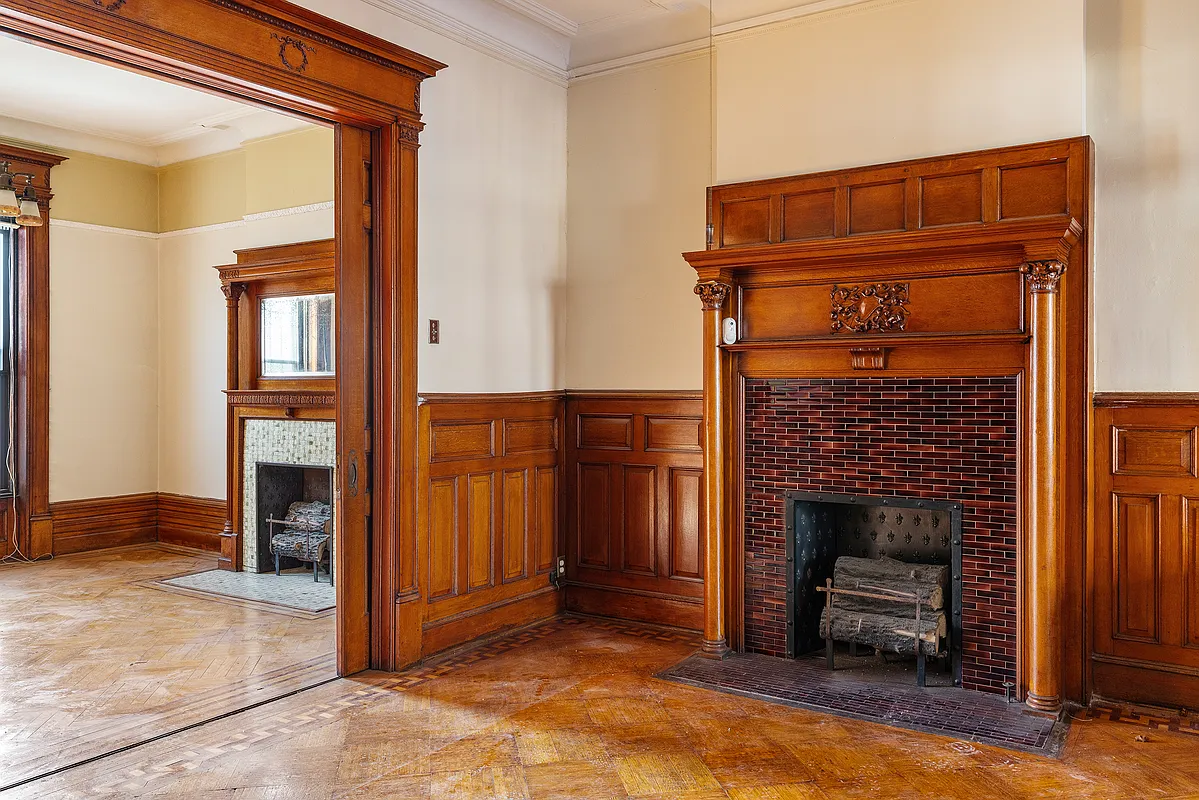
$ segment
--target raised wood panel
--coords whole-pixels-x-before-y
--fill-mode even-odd
[[[671,577],[692,580],[702,580],[704,558],[701,519],[703,470],[672,468],[669,473],[670,503],[670,551]]]
[[[429,551],[429,584],[428,597],[430,601],[457,595],[458,492],[458,480],[455,476],[430,480],[428,493],[429,515],[428,547]]]
[[[1189,706],[1199,701],[1199,481],[1194,472],[1193,432],[1199,425],[1199,395],[1105,395],[1096,401],[1094,439],[1096,447],[1095,528],[1090,550],[1093,554],[1094,606],[1090,658],[1094,691],[1102,696],[1137,702]]]
[[[558,528],[559,488],[557,467],[539,467],[534,469],[534,479],[536,526],[535,567],[538,574],[547,573],[554,568],[558,551],[556,536]]]
[[[611,516],[612,494],[611,467],[607,464],[589,464],[579,463],[577,467],[578,490],[576,494],[577,565],[606,570],[611,567]]]
[[[931,176],[920,180],[920,209],[921,227],[926,227],[983,222],[983,172],[981,170],[957,175]]]
[[[645,416],[645,448],[647,452],[679,452],[702,453],[702,421],[691,417],[667,417]]]
[[[623,484],[621,532],[622,538],[622,567],[624,571],[652,576],[657,573],[657,469],[652,466],[635,466],[625,465],[622,469]]]
[[[485,422],[447,422],[434,424],[430,431],[430,453],[432,461],[468,460],[494,457],[494,421]]]
[[[503,579],[507,583],[528,576],[527,558],[529,535],[529,511],[528,470],[504,471],[503,478]]]
[[[523,624],[560,609],[563,597],[552,589],[548,576],[560,552],[560,433],[563,428],[563,400],[560,392],[498,395],[424,395],[421,404],[422,449],[420,483],[422,493],[435,494],[441,481],[456,481],[460,509],[456,523],[437,526],[432,513],[427,522],[430,540],[452,536],[454,561],[461,575],[461,591],[448,592],[446,579],[428,579],[428,605],[421,626],[422,649],[427,655],[515,624]],[[451,561],[448,545],[443,561]]]
[[[832,189],[782,195],[783,231],[783,240],[789,242],[828,238],[835,236],[836,226],[836,192]]]
[[[724,224],[722,242],[722,246],[742,246],[767,243],[770,241],[771,220],[771,205],[769,199],[754,199],[725,203],[722,208]]]
[[[466,558],[467,589],[471,592],[494,585],[494,561],[496,553],[493,473],[469,474],[466,483],[467,487]]]
[[[690,627],[698,625],[703,587],[699,516],[703,453],[701,439],[702,401],[692,393],[567,393],[567,466],[573,477],[567,489],[568,518],[566,606],[584,612]],[[584,433],[595,419],[620,420],[607,437]]]
[[[1068,193],[1068,167],[1065,161],[1051,163],[1007,168],[1000,170],[1001,219],[1015,219],[1067,214],[1069,210]]]
[[[1115,458],[1112,467],[1115,474],[1182,477],[1195,474],[1196,464],[1195,459],[1196,443],[1198,430],[1194,428],[1129,428],[1115,427],[1114,431],[1115,441]]]
[[[890,183],[849,187],[849,234],[858,235],[904,230],[906,209],[905,192],[906,181],[898,181]]]
[[[528,453],[556,452],[558,448],[558,422],[557,418],[526,420],[505,420],[505,455],[518,455]]]
[[[1079,138],[850,169],[711,187],[709,194],[709,222],[713,229],[712,249],[738,248],[817,241],[825,239],[966,226],[1058,215],[1084,219],[1085,198],[1068,196],[1086,182],[1089,171],[1070,173],[1070,161],[1080,157]]]
[[[1160,536],[1158,498],[1154,496],[1116,495],[1113,522],[1116,558],[1116,636],[1152,642],[1158,641],[1159,561]]]
[[[1189,647],[1199,648],[1199,497],[1187,496],[1182,498],[1182,535],[1183,541],[1182,546],[1185,592],[1184,608],[1185,624],[1184,644]]]
[[[903,333],[1019,332],[1023,326],[1022,276],[1014,268],[1007,271],[979,275],[934,277],[887,282],[909,284],[908,316]],[[775,340],[827,337],[833,334],[830,317],[833,306],[832,295],[835,283],[797,285],[750,285],[741,290],[742,341]],[[873,282],[840,284],[844,287],[869,286]],[[844,338],[853,338],[851,333],[841,333]]]
[[[633,443],[633,419],[631,415],[616,416],[596,415],[581,415],[577,421],[577,445],[579,449],[596,450],[631,450]]]

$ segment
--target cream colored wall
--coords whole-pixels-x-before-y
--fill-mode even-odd
[[[50,385],[50,497],[54,501],[150,492],[157,490],[158,256],[156,240],[124,233],[52,225],[50,233],[51,270]]]
[[[1194,266],[1199,238],[1199,97],[1194,89],[1199,70],[1199,4],[1189,0],[1089,0],[1087,10],[1088,88],[1088,129],[1095,142],[1097,156],[1094,222],[1094,334],[1097,391],[1199,391],[1199,362],[1195,357],[1195,342],[1199,340],[1199,320],[1194,311],[1194,299],[1199,290],[1199,275]]]
[[[422,138],[419,171],[419,244],[420,314],[422,331],[431,317],[441,320],[441,345],[422,343],[419,352],[419,387],[424,392],[489,392],[562,389],[566,377],[563,353],[566,259],[566,89],[357,0],[300,0],[299,4],[451,65],[422,88],[422,113],[427,126]]]
[[[1085,78],[1083,0],[882,0],[718,40],[716,62],[716,181],[722,183],[847,167],[1080,135],[1085,125]]]
[[[711,176],[711,60],[706,53],[572,84],[569,94],[569,275],[565,303],[567,387],[585,389],[673,389],[698,387],[700,381],[699,304],[692,291],[696,276],[679,254],[705,247],[706,193]]]
[[[158,487],[161,492],[222,499],[225,494],[225,376],[226,307],[213,266],[235,262],[233,250],[331,237],[335,229],[332,208],[292,215],[251,219],[227,227],[211,228],[164,236],[159,243],[159,282],[158,385]]]

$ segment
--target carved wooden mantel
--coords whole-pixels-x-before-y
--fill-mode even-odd
[[[1018,376],[1021,388],[1019,499],[1020,509],[1018,690],[1034,710],[1057,712],[1064,699],[1083,699],[1086,683],[1082,618],[1085,594],[1082,546],[1086,522],[1086,424],[1089,413],[1089,292],[1085,230],[1091,199],[1091,143],[1083,138],[835,172],[716,187],[709,190],[710,249],[683,255],[696,271],[703,312],[707,579],[703,652],[716,657],[743,646],[743,454],[741,387],[745,378]],[[727,317],[737,321],[736,342],[722,341],[722,323]]]

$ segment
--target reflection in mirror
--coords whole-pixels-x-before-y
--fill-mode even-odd
[[[266,377],[313,377],[332,376],[334,372],[334,294],[325,294],[263,298],[261,302],[261,376]]]

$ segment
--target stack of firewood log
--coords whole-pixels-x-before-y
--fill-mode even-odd
[[[924,656],[938,655],[947,633],[945,606],[949,570],[947,566],[907,563],[888,558],[870,559],[840,556],[835,564],[832,590],[825,601],[832,605],[821,614],[820,634],[822,638],[871,646],[882,652],[915,654],[917,639]],[[920,601],[919,622],[917,627],[916,597]]]

